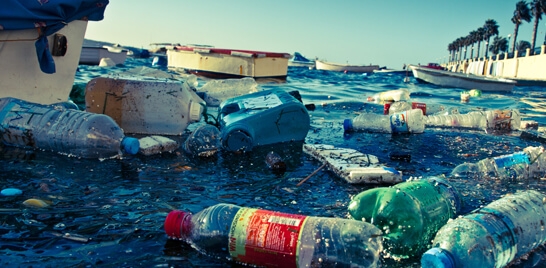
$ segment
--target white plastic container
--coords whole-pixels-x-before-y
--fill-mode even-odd
[[[394,102],[399,101],[406,101],[410,99],[410,94],[409,90],[404,88],[399,88],[401,89],[391,90],[385,91],[374,95],[373,97],[368,97],[368,101],[372,101],[376,103]]]
[[[95,78],[88,83],[86,89],[86,110],[93,113],[106,114],[113,118],[126,133],[148,134],[155,135],[182,135],[187,126],[191,123],[200,121],[202,113],[206,106],[204,101],[191,89],[186,82],[167,79],[141,76],[131,76],[107,75],[107,76]]]
[[[274,89],[272,90],[262,91],[234,98],[228,99],[220,105],[218,118],[220,126],[222,145],[227,151],[251,151],[253,147],[263,145],[294,141],[303,141],[307,135],[310,127],[310,119],[306,108],[303,103],[289,93],[281,89]]]

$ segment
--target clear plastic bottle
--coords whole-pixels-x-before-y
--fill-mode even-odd
[[[23,100],[12,98],[1,98],[0,103],[0,129],[1,139],[6,145],[27,148],[41,149],[84,158],[108,158],[116,156],[122,153],[133,154],[139,153],[139,141],[135,138],[125,137],[122,130],[111,117],[103,114],[95,114],[77,110],[67,109],[60,107],[54,108],[49,106],[27,102]]]
[[[271,267],[375,267],[379,265],[380,253],[383,249],[381,231],[369,223],[347,219],[306,216],[249,208],[228,204],[217,204],[192,215],[178,210],[170,212],[166,218],[164,226],[167,235],[172,239],[182,239],[203,253],[213,257],[231,260],[251,265]]]
[[[456,267],[504,267],[514,260],[520,257],[546,242],[546,207],[544,201],[546,196],[534,190],[526,190],[515,194],[507,195],[472,213],[456,219],[449,222],[439,230],[433,241],[433,247],[422,255],[421,264],[423,268],[434,267],[443,267],[447,268]]]
[[[424,124],[428,127],[446,127],[469,128],[481,129],[502,130],[515,130],[519,129],[521,120],[520,113],[516,110],[490,110],[486,111],[477,111],[464,114],[435,115],[427,116]]]
[[[454,168],[451,174],[452,177],[480,179],[485,178],[496,178],[504,180],[508,179],[523,180],[521,179],[537,178],[546,174],[546,155],[542,146],[536,147],[529,146],[520,152],[483,159],[475,163],[463,163]]]
[[[398,258],[406,258],[421,254],[430,247],[430,242],[436,232],[450,219],[455,217],[460,210],[461,197],[457,190],[440,177],[431,177],[426,179],[413,180],[397,184],[391,187],[380,187],[367,190],[353,197],[348,207],[349,212],[352,218],[372,223],[385,232],[384,239],[384,244],[387,252]]]
[[[390,115],[413,109],[422,109],[424,115],[430,115],[442,113],[456,113],[457,110],[453,108],[449,109],[442,105],[428,104],[419,102],[396,101],[398,102],[386,103],[384,105],[384,114],[390,114]]]
[[[405,111],[391,115],[384,115],[372,113],[364,113],[352,119],[344,119],[344,128],[345,132],[358,131],[363,131],[385,133],[423,133],[425,126],[424,124],[425,120],[421,109],[410,109],[412,110]]]
[[[206,124],[198,127],[188,137],[183,144],[183,148],[185,152],[191,155],[201,157],[210,157],[216,154],[221,145],[220,144],[220,132],[218,128],[210,124]]]
[[[401,101],[409,100],[410,98],[410,94],[409,90],[404,88],[400,88],[400,89],[384,91],[376,94],[372,97],[368,97],[368,101],[372,101],[376,103],[394,102]]]

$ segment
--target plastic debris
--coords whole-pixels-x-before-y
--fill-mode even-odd
[[[177,142],[171,139],[161,136],[156,135],[143,138],[139,139],[140,145],[139,153],[147,156],[161,153],[166,152],[171,152],[175,151],[179,147]]]

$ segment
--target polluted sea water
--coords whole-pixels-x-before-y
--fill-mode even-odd
[[[176,150],[148,156],[138,154],[105,160],[71,157],[53,152],[5,145],[0,146],[2,177],[0,189],[19,189],[15,195],[1,195],[0,226],[2,266],[64,266],[233,267],[240,265],[224,258],[219,259],[200,252],[189,243],[169,239],[164,229],[165,221],[171,211],[178,210],[194,214],[219,204],[224,204],[304,216],[349,220],[348,209],[352,199],[362,192],[380,187],[390,187],[396,184],[351,184],[327,168],[323,168],[301,185],[297,184],[324,164],[301,150],[304,144],[328,144],[376,156],[379,162],[402,172],[404,180],[445,175],[445,180],[461,194],[460,215],[465,215],[505,196],[524,190],[535,190],[543,194],[546,190],[542,176],[520,179],[497,177],[451,177],[452,170],[459,165],[519,152],[530,146],[542,146],[539,141],[520,139],[522,130],[488,131],[481,129],[425,127],[422,133],[397,134],[360,131],[344,132],[343,119],[354,118],[363,113],[383,114],[383,104],[367,101],[368,97],[390,90],[407,89],[412,101],[457,108],[462,113],[486,110],[518,110],[523,120],[536,120],[539,126],[546,126],[545,112],[538,108],[546,95],[543,87],[516,87],[512,93],[483,93],[464,102],[460,101],[460,90],[444,88],[419,83],[410,76],[409,83],[404,83],[405,75],[366,75],[330,72],[290,67],[286,81],[258,80],[259,90],[279,89],[286,92],[299,91],[303,104],[319,104],[314,111],[308,110],[309,130],[303,141],[253,146],[252,151],[242,153],[218,149],[212,157],[196,157],[185,152],[182,146],[191,133],[206,123],[204,117],[198,122],[192,123],[178,136],[167,136],[180,144]],[[80,66],[76,76],[76,85],[84,85],[96,77],[144,66],[151,66],[152,59],[128,58],[125,65],[112,67]],[[389,257],[385,245],[377,260],[378,267],[421,267],[421,255],[399,259]],[[512,265],[534,267],[546,264],[544,246],[538,245],[534,250],[512,261]],[[272,150],[284,161],[285,171],[280,173],[270,169],[265,159]],[[42,200],[47,206],[39,207],[22,205],[28,199]],[[217,116],[217,107],[207,107],[208,121]],[[200,88],[211,80],[198,77],[196,88]],[[404,161],[389,157],[394,153],[407,156]],[[434,246],[431,238],[424,252]],[[160,69],[173,75],[172,71]]]

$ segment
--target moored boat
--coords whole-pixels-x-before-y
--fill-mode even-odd
[[[168,67],[173,68],[182,68],[194,74],[217,78],[238,78],[242,77],[265,78],[278,78],[285,79],[287,75],[289,53],[266,52],[260,51],[232,49],[225,49],[208,46],[198,45],[188,45],[184,46],[175,46],[167,50],[167,57]]]
[[[298,52],[295,52],[293,56],[288,62],[288,66],[293,67],[305,67],[310,69],[314,69],[315,67],[315,62],[314,60],[310,60],[305,57]]]
[[[343,72],[366,73],[371,73],[375,70],[376,70],[380,69],[378,65],[359,65],[341,64],[328,62],[320,60],[316,60],[316,69],[319,70],[335,71],[339,72]]]
[[[124,63],[128,55],[128,50],[122,48],[104,45],[105,46],[83,46],[82,50],[80,55],[79,64],[92,65],[99,65],[102,59],[108,58],[112,60],[115,65],[125,64]]]
[[[67,101],[73,85],[88,21],[101,21],[109,0],[82,0],[36,1],[2,0],[0,4],[0,64],[0,97],[12,97],[42,104],[49,104]]]
[[[479,89],[483,91],[504,92],[511,92],[516,84],[515,80],[496,77],[484,76],[462,73],[448,71],[429,68],[425,66],[413,65],[409,65],[415,78],[419,81],[425,82],[445,87],[461,88],[466,89]]]

